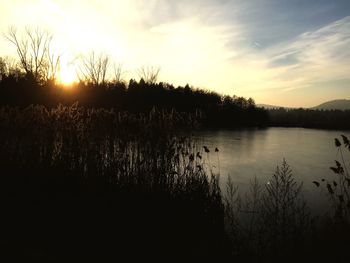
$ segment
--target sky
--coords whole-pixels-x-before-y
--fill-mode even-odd
[[[106,54],[117,64],[122,64],[126,79],[137,78],[136,70],[142,66],[161,67],[159,80],[179,85],[189,84],[195,87],[216,91],[223,94],[251,97],[258,103],[295,107],[310,107],[332,99],[350,99],[350,0],[344,0],[172,0],[20,0],[0,0],[0,31],[6,33],[10,26],[15,26],[20,31],[26,27],[46,29],[54,34],[54,47],[62,56],[62,68],[74,72],[77,58],[92,51]],[[15,49],[1,36],[0,41],[0,56],[15,55]]]

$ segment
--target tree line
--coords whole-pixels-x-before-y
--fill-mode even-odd
[[[290,109],[280,108],[278,109],[272,109],[268,110],[269,120],[269,126],[288,127],[318,128],[327,129],[350,129],[350,110],[324,110],[298,109]]]
[[[38,104],[52,107],[56,107],[59,103],[70,104],[78,101],[82,106],[91,107],[112,108],[118,111],[126,111],[134,113],[147,113],[154,108],[165,110],[174,110],[187,113],[196,113],[204,125],[208,126],[223,127],[264,126],[268,123],[266,111],[257,108],[252,98],[247,99],[243,97],[221,95],[215,92],[197,89],[188,85],[176,87],[170,83],[158,82],[160,68],[147,66],[138,69],[139,81],[132,79],[128,82],[123,79],[123,71],[120,65],[114,67],[111,76],[111,61],[107,55],[94,53],[81,58],[77,67],[77,75],[79,80],[70,91],[57,82],[61,57],[52,51],[52,35],[39,29],[34,30],[26,29],[23,35],[18,34],[15,28],[10,28],[5,37],[16,49],[18,56],[17,60],[11,60],[7,58],[0,58],[0,104],[24,107],[34,104]]]
[[[0,105],[7,105],[23,107],[36,104],[54,107],[60,103],[68,105],[77,102],[82,106],[100,108],[105,108],[134,113],[148,113],[154,108],[162,110],[173,110],[186,113],[196,114],[205,127],[261,127],[272,126],[341,129],[350,129],[349,119],[350,111],[325,111],[297,109],[293,110],[279,109],[267,110],[256,107],[255,101],[251,98],[223,95],[216,92],[194,88],[188,85],[175,87],[171,84],[157,81],[160,71],[159,67],[143,66],[137,70],[138,80],[124,81],[124,72],[121,65],[112,65],[110,58],[106,55],[93,52],[86,56],[80,57],[77,67],[77,76],[79,81],[69,90],[57,81],[60,68],[61,56],[53,51],[52,46],[53,36],[48,32],[38,29],[26,29],[23,35],[18,34],[16,28],[10,28],[4,37],[15,47],[17,54],[17,59],[11,59],[7,57],[0,57]]]

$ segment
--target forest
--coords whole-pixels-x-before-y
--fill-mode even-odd
[[[279,109],[272,109],[268,110],[269,122],[269,126],[278,127],[301,127],[306,128],[344,130],[350,130],[350,124],[348,120],[350,119],[350,110],[323,110],[301,109],[287,109],[281,108]]]
[[[350,111],[332,110],[288,109],[265,109],[256,107],[254,99],[235,96],[221,95],[215,92],[201,89],[196,89],[187,85],[183,87],[161,82],[155,82],[142,78],[138,81],[132,79],[128,82],[122,80],[116,81],[106,81],[102,84],[94,84],[92,80],[79,82],[68,90],[61,84],[57,83],[53,80],[48,80],[44,82],[38,80],[30,73],[25,73],[19,68],[12,68],[7,64],[5,59],[0,59],[0,105],[24,107],[31,105],[44,105],[48,107],[55,107],[60,104],[70,105],[76,102],[80,105],[88,107],[112,109],[119,112],[142,113],[148,114],[153,108],[161,110],[181,112],[195,114],[203,127],[216,128],[262,127],[296,127],[330,129],[350,129],[349,123]]]

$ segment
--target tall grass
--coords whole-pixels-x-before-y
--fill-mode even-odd
[[[318,187],[322,186],[325,188],[333,209],[333,218],[339,221],[346,223],[350,223],[350,187],[349,160],[347,160],[348,155],[347,151],[350,151],[350,144],[349,140],[345,135],[341,135],[342,139],[335,138],[335,145],[337,149],[338,160],[335,160],[335,166],[330,168],[335,176],[333,180],[328,180],[322,179],[319,181],[312,182]]]
[[[10,227],[1,238],[1,242],[7,243],[10,248],[14,247],[23,258],[29,258],[23,250],[38,250],[40,255],[47,259],[53,255],[55,260],[59,261],[71,256],[78,258],[117,259],[125,253],[138,257],[146,253],[151,258],[166,256],[196,258],[215,258],[224,256],[225,239],[221,193],[218,182],[218,176],[210,173],[204,164],[202,148],[197,147],[184,130],[195,127],[196,119],[191,115],[186,115],[172,111],[164,111],[152,110],[149,115],[122,113],[104,109],[88,109],[75,104],[71,106],[61,106],[51,109],[41,106],[31,106],[24,109],[5,107],[0,109],[0,138],[3,143],[0,146],[1,195],[3,200],[5,220]],[[53,243],[48,248],[45,240]],[[211,240],[219,240],[214,245]],[[51,230],[52,236],[46,234]]]

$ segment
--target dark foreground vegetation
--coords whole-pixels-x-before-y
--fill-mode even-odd
[[[129,259],[190,260],[233,260],[237,262],[286,262],[327,259],[332,262],[346,262],[346,250],[349,240],[349,177],[347,159],[339,160],[332,169],[335,174],[334,182],[319,181],[315,182],[315,190],[319,187],[327,190],[333,209],[325,216],[314,218],[310,213],[301,191],[302,185],[295,180],[287,163],[283,162],[277,169],[268,184],[262,185],[256,180],[252,182],[251,192],[244,196],[240,196],[238,190],[230,179],[224,192],[219,187],[219,175],[213,173],[210,164],[210,155],[219,154],[219,149],[209,149],[195,143],[187,131],[198,125],[193,115],[154,110],[149,114],[138,114],[122,113],[104,109],[90,109],[75,105],[52,108],[33,106],[23,109],[3,106],[0,111],[0,174],[2,216],[1,221],[1,258],[16,260],[43,259],[50,262],[93,260],[101,262],[125,257]],[[342,153],[349,150],[349,141],[345,136],[340,140],[336,139],[336,145]]]
[[[1,126],[0,167],[2,220],[0,241],[2,250],[0,255],[20,260],[41,258],[50,261],[62,262],[68,259],[103,261],[110,259],[181,259],[189,256],[200,259],[223,257],[225,248],[224,213],[217,176],[206,174],[202,160],[193,143],[184,137],[173,136],[174,126],[193,126],[191,117],[178,114],[152,111],[148,116],[116,113],[110,110],[90,110],[74,105],[69,107],[61,106],[53,109],[37,106],[24,109],[2,108],[0,112]]]

